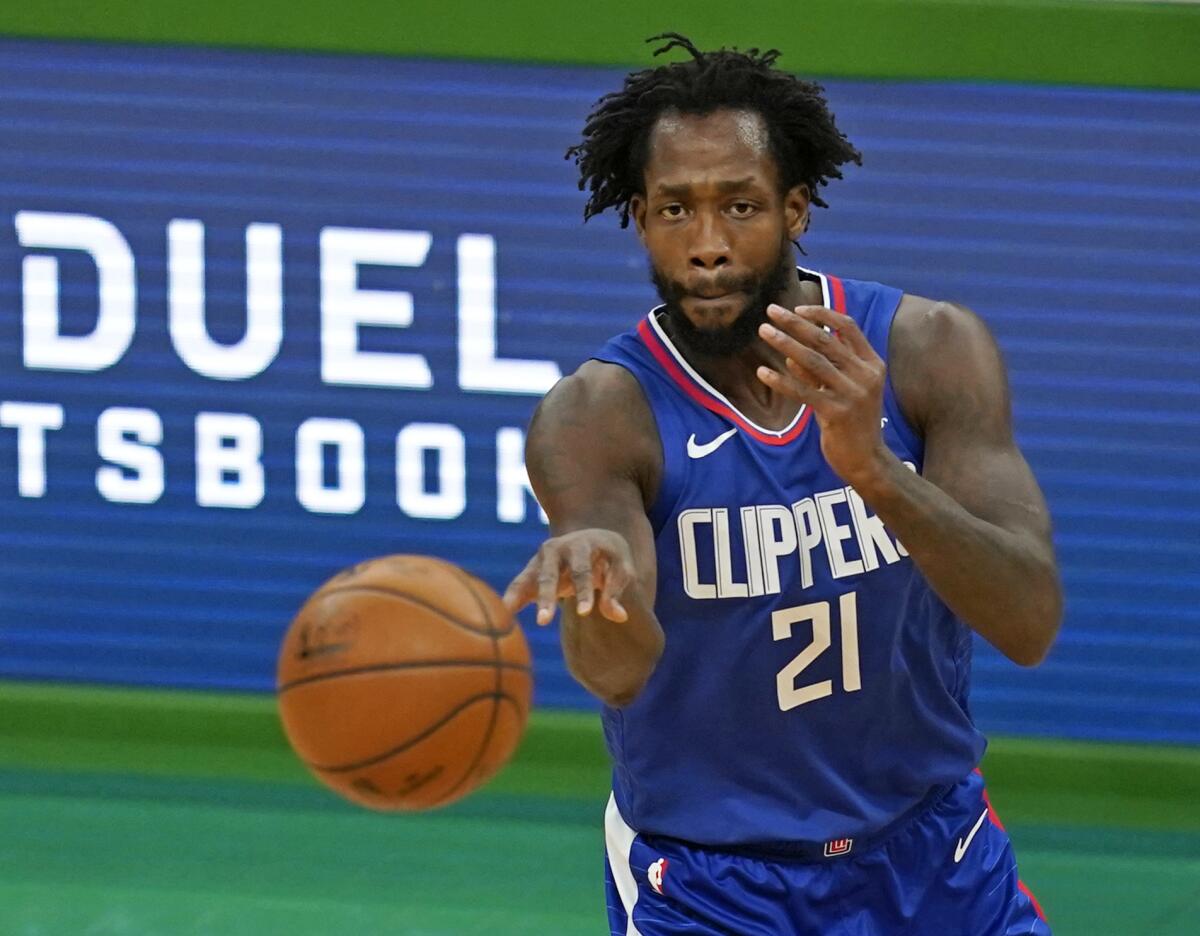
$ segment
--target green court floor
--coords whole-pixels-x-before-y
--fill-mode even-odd
[[[344,804],[308,779],[275,736],[270,700],[16,686],[0,684],[0,777],[0,933],[26,936],[148,934],[229,936],[395,934],[418,936],[605,934],[600,819],[607,784],[598,734],[589,715],[539,712],[517,761],[486,790],[442,812],[381,816]],[[1191,750],[1100,748],[1013,740],[995,743],[987,768],[993,800],[1015,841],[1024,879],[1042,902],[1057,935],[1130,936],[1200,933],[1200,756]],[[1061,788],[1074,770],[1097,774],[1095,783],[1071,797]],[[1128,784],[1140,772],[1166,777],[1169,783]],[[1064,750],[1072,756],[1056,774],[1044,767]],[[1044,774],[1040,785],[1018,766],[1024,762]]]

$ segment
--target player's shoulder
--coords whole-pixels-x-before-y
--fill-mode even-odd
[[[538,409],[538,415],[560,417],[587,416],[594,420],[602,420],[608,412],[621,413],[629,410],[648,409],[644,394],[635,376],[626,368],[620,365],[590,358],[579,366],[576,371],[559,380],[544,397]]]
[[[901,298],[894,317],[889,347],[892,352],[910,350],[920,351],[939,348],[946,349],[960,341],[990,335],[987,326],[978,314],[963,304],[905,293]]]
[[[560,437],[569,436],[581,442],[588,440],[592,446],[615,444],[635,456],[657,448],[657,428],[648,401],[636,377],[622,365],[591,359],[582,364],[575,372],[560,379],[545,396],[535,412],[530,435],[550,433]]]
[[[892,372],[910,372],[923,377],[936,377],[939,371],[952,369],[966,357],[979,352],[994,353],[995,341],[990,330],[981,317],[965,305],[955,302],[931,299],[906,293],[901,298],[892,323],[888,344],[888,356]]]
[[[532,477],[554,471],[605,479],[624,478],[637,484],[647,505],[654,501],[662,470],[663,456],[656,422],[637,379],[622,366],[590,359],[571,374],[564,377],[546,394],[533,416],[527,441],[526,460]]]
[[[942,398],[969,392],[976,383],[990,384],[997,379],[1004,381],[1004,368],[994,337],[984,320],[970,308],[960,303],[904,293],[896,310],[888,343],[888,364],[891,380],[902,407],[918,426],[933,412],[941,408]]]

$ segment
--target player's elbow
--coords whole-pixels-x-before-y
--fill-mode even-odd
[[[576,680],[593,695],[606,705],[613,708],[621,708],[633,702],[640,694],[649,678],[649,671],[639,672],[624,668],[613,668],[605,672],[580,672],[573,667],[569,667]]]
[[[567,657],[568,670],[581,685],[605,704],[614,708],[621,708],[630,704],[641,694],[661,656],[663,646],[660,640],[655,647],[647,648],[635,658],[622,660],[619,664],[608,660],[605,664],[584,665],[582,660]]]
[[[610,707],[621,708],[633,702],[641,693],[662,656],[665,646],[665,635],[654,616],[634,615],[625,623],[591,631],[579,627],[573,619],[564,619],[563,641],[564,657],[569,672],[588,691]],[[608,639],[593,639],[606,634]]]
[[[645,686],[647,679],[642,679],[637,682],[616,688],[615,691],[610,691],[603,699],[604,703],[613,708],[622,708],[630,704],[638,698]]]
[[[1054,643],[1060,628],[1063,610],[1062,589],[1055,583],[1053,587],[1047,589],[1026,615],[1027,627],[1020,640],[1005,651],[1007,656],[1022,667],[1035,667],[1046,659]]]
[[[1048,642],[1044,644],[1028,643],[1016,648],[1009,650],[1006,654],[1012,661],[1020,666],[1028,668],[1036,667],[1042,663],[1048,654],[1052,642]]]

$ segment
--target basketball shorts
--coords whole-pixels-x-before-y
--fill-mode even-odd
[[[610,797],[606,820],[606,887],[609,923],[613,936],[671,936],[677,934],[747,936],[1047,936],[1051,932],[1034,897],[1019,879],[1012,846],[988,799],[982,777],[976,770],[923,810],[862,849],[853,839],[824,843],[803,857],[771,858],[725,853],[672,839],[638,834],[625,823]]]

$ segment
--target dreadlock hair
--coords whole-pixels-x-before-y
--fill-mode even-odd
[[[573,158],[580,171],[579,189],[591,192],[584,210],[584,221],[615,205],[623,228],[628,226],[631,197],[644,191],[644,169],[649,156],[649,136],[659,116],[666,111],[702,116],[720,109],[746,110],[760,114],[767,129],[770,149],[778,168],[782,191],[805,183],[813,205],[828,207],[817,191],[831,179],[843,177],[839,167],[849,161],[861,165],[861,155],[836,126],[820,85],[773,68],[780,51],[724,49],[704,53],[682,34],[670,32],[648,38],[647,42],[667,40],[654,56],[682,47],[692,56],[690,61],[672,63],[628,74],[620,91],[609,93],[596,102],[585,124],[582,142],[568,149],[565,158]]]

